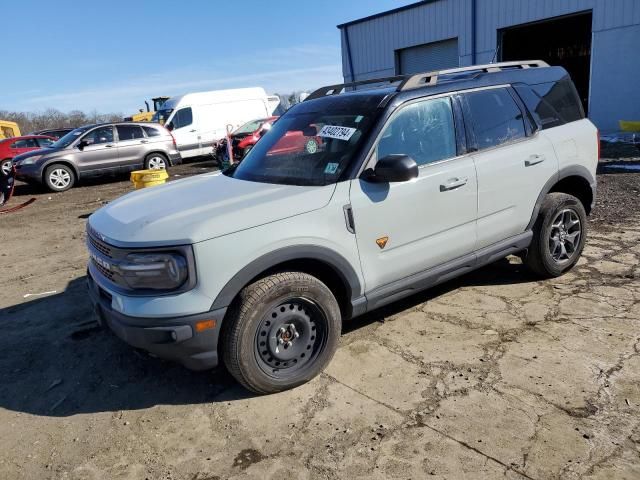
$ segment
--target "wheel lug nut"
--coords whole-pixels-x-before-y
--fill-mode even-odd
[[[297,338],[299,337],[299,333],[297,331],[294,333],[294,337]]]
[[[278,344],[282,345],[284,342],[282,338],[279,338],[278,340]]]

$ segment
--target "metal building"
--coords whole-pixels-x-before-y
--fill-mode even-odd
[[[618,120],[640,120],[640,0],[424,0],[400,8],[340,25],[342,45],[343,73],[345,82],[506,60],[542,59],[553,65],[562,65],[569,71],[577,87],[588,115],[602,131],[618,130]]]

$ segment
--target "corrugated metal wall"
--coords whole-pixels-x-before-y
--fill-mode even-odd
[[[477,0],[476,63],[489,63],[494,56],[498,43],[498,31],[503,28],[588,10],[593,11],[592,73],[591,80],[590,116],[602,130],[615,130],[619,119],[640,119],[640,4],[640,0]],[[359,80],[396,74],[396,50],[458,37],[460,65],[470,65],[472,61],[472,29],[471,0],[438,0],[428,3],[421,3],[412,8],[342,27],[343,73],[346,81],[352,80],[346,48],[345,30],[348,30],[354,77]]]
[[[403,74],[407,74],[418,73],[456,67],[459,66],[459,53],[458,42],[457,38],[403,49],[397,51],[397,65],[398,73]]]

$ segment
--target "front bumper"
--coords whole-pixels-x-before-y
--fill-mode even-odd
[[[106,325],[122,340],[134,347],[142,349],[158,357],[180,363],[187,368],[193,370],[205,370],[219,365],[217,348],[219,335],[226,308],[190,316],[167,318],[145,318],[128,316],[114,310],[111,305],[111,294],[97,284],[88,271],[87,280],[89,295],[100,320],[102,324]],[[205,320],[215,320],[214,328],[197,332],[196,323]]]
[[[16,174],[16,178],[23,181],[35,181],[42,182],[43,172],[42,167],[37,163],[24,165],[20,164],[15,164]]]

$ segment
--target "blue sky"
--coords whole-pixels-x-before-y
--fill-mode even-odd
[[[337,24],[410,3],[398,0],[326,0],[315,2],[246,0],[242,1],[184,0],[121,0],[79,2],[70,0],[46,1],[21,0],[2,4],[2,17],[15,20],[2,22],[2,38],[11,40],[3,49],[0,72],[0,110],[38,111],[51,107],[66,111],[77,109],[89,111],[132,113],[143,106],[143,100],[158,95],[176,95],[192,91],[249,86],[263,86],[269,93],[308,89],[341,80],[340,38]]]

